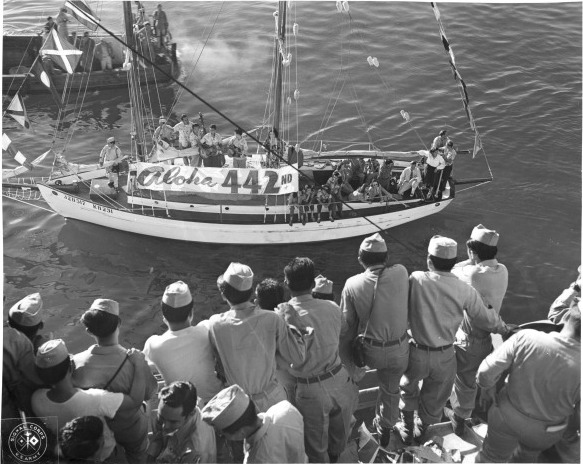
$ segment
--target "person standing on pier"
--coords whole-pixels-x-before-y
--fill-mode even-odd
[[[460,325],[466,312],[480,328],[505,335],[511,331],[494,309],[485,305],[477,291],[469,285],[456,277],[451,271],[457,259],[457,243],[450,238],[434,235],[429,242],[427,261],[428,271],[414,271],[409,278],[410,285],[409,298],[409,323],[412,336],[409,359],[409,365],[400,383],[401,397],[400,407],[402,420],[395,427],[405,445],[411,445],[414,437],[422,443],[427,426],[440,422],[445,404],[451,393],[456,373],[456,359],[453,347],[456,332]],[[414,424],[414,410],[418,410],[419,424]],[[421,390],[418,383],[423,380]]]
[[[450,398],[453,411],[450,417],[454,431],[458,436],[462,436],[465,429],[465,420],[470,418],[475,404],[477,390],[476,379],[476,373],[482,361],[493,349],[490,333],[476,326],[466,312],[462,323],[456,334],[456,340],[454,344],[457,363],[457,371],[453,388]],[[479,224],[473,229],[470,238],[466,243],[468,259],[453,266],[452,273],[478,291],[484,303],[490,306],[499,314],[508,284],[508,269],[496,260],[497,248],[499,237],[498,233]]]
[[[363,241],[358,252],[358,261],[365,271],[350,278],[346,281],[342,294],[340,305],[347,324],[346,339],[353,340],[358,333],[365,335],[365,360],[368,367],[376,369],[379,382],[379,390],[373,424],[379,434],[381,446],[386,447],[389,443],[392,428],[397,422],[399,415],[399,382],[407,368],[409,356],[409,345],[407,340],[408,306],[409,283],[407,270],[400,264],[389,266],[387,244],[380,234],[376,233]]]

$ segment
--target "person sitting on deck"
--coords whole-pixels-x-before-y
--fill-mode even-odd
[[[405,168],[402,172],[398,182],[398,195],[404,195],[406,194],[413,198],[417,188],[422,181],[421,174],[417,161],[412,161],[409,167]],[[410,190],[409,194],[407,192]]]
[[[243,131],[238,126],[235,130],[235,135],[229,139],[227,143],[228,151],[230,155],[233,159],[233,168],[246,168],[247,160],[246,161],[248,147],[247,146],[247,141],[242,137]]]
[[[317,223],[321,223],[321,215],[322,207],[325,205],[329,213],[330,221],[334,222],[334,216],[332,210],[333,207],[331,201],[330,189],[328,185],[318,187],[316,194],[315,199],[317,214]]]
[[[300,206],[301,212],[303,218],[302,220],[304,224],[308,219],[308,215],[309,213],[310,220],[314,222],[314,199],[315,193],[311,185],[307,184],[304,187],[303,191],[300,192],[299,199]]]
[[[182,114],[180,122],[176,124],[173,128],[174,132],[178,133],[179,145],[178,149],[184,149],[190,147],[190,135],[192,131],[192,127],[186,114]]]
[[[391,183],[392,175],[392,170],[395,163],[391,160],[385,160],[382,164],[379,171],[378,176],[378,182],[381,187],[389,192]]]
[[[375,180],[370,185],[366,190],[365,195],[365,200],[371,203],[375,201],[382,201],[391,197],[390,193],[386,190]]]
[[[175,137],[174,128],[167,124],[167,120],[164,116],[160,116],[159,121],[159,126],[155,130],[153,135],[153,139],[154,143],[159,144],[163,142],[171,146]]]
[[[203,163],[205,167],[222,167],[224,164],[224,158],[222,152],[222,136],[216,131],[217,127],[214,123],[209,126],[210,132],[204,135],[201,141],[201,145],[203,150]]]

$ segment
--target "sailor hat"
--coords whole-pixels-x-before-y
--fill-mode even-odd
[[[108,299],[96,299],[92,304],[89,310],[97,310],[102,311],[119,317],[119,305],[116,301]]]
[[[385,241],[379,233],[376,233],[364,239],[360,246],[360,250],[369,252],[373,252],[380,253],[387,252],[387,247]]]
[[[115,142],[115,138],[113,137],[109,137],[107,140],[108,144],[109,143]]]
[[[211,399],[201,411],[203,420],[207,423],[220,430],[223,430],[231,425],[241,417],[248,407],[250,402],[248,395],[244,392],[242,388],[235,384],[221,391]]]
[[[496,246],[499,239],[499,235],[496,231],[488,229],[480,223],[472,231],[470,239],[474,240],[490,246]]]
[[[322,275],[318,275],[315,279],[315,286],[313,292],[325,294],[333,294],[333,282]]]
[[[42,322],[41,313],[43,305],[42,299],[39,293],[35,293],[26,296],[11,307],[8,314],[10,319],[21,326],[32,327],[37,325]]]
[[[252,288],[253,280],[254,275],[250,267],[246,265],[240,263],[236,263],[232,262],[222,276],[223,280],[236,289],[240,291],[244,291],[248,290]]]
[[[47,368],[53,367],[61,363],[69,357],[68,349],[62,339],[54,339],[46,342],[39,347],[35,359],[35,365],[40,368],[46,369]]]
[[[192,302],[192,297],[188,285],[182,281],[177,281],[167,286],[164,293],[162,300],[163,303],[173,308],[178,308],[186,306]]]
[[[428,251],[429,254],[436,257],[446,259],[452,259],[457,257],[457,242],[452,239],[438,235],[434,235],[429,242]]]

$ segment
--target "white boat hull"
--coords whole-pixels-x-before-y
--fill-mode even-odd
[[[444,209],[454,199],[447,199],[443,201],[367,217],[350,218],[333,221],[309,222],[304,225],[296,223],[291,226],[284,223],[270,224],[268,216],[266,223],[258,225],[185,221],[139,214],[110,207],[39,184],[38,187],[42,195],[52,209],[61,216],[107,227],[118,230],[168,239],[195,242],[225,244],[284,244],[314,242],[324,242],[370,234],[387,229],[434,214]]]

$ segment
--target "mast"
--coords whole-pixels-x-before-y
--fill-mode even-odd
[[[275,53],[277,57],[275,64],[275,83],[274,90],[275,94],[273,127],[279,132],[283,86],[283,67],[285,36],[286,14],[286,1],[279,1],[279,5]]]
[[[135,140],[137,156],[139,160],[143,159],[145,149],[143,117],[140,108],[139,76],[138,74],[140,65],[136,54],[132,52],[130,63],[131,67],[129,71],[129,87],[131,104],[132,118],[132,125],[131,129],[132,139]],[[136,42],[133,29],[133,19],[131,2],[127,0],[123,2],[124,19],[126,40],[129,47],[136,50]]]

